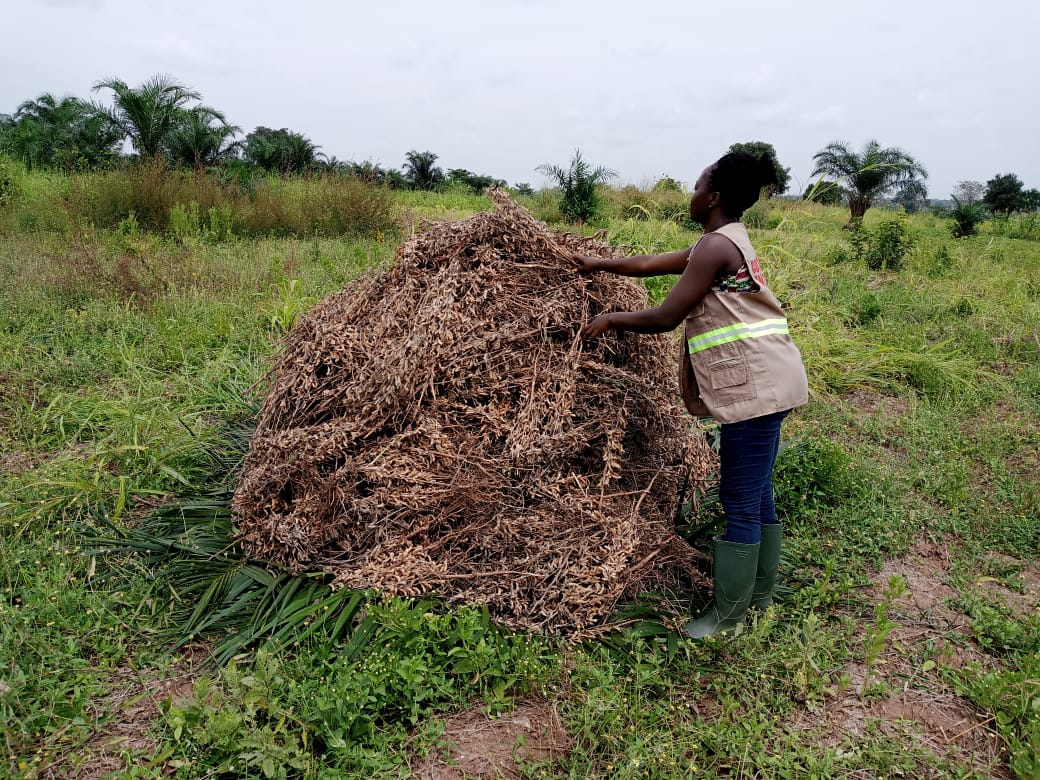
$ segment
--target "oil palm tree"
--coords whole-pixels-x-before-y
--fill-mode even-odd
[[[52,93],[45,93],[34,99],[28,100],[19,105],[14,115],[7,117],[7,130],[3,144],[5,151],[30,166],[54,166],[69,169],[97,166],[110,161],[115,155],[120,136],[96,117],[90,104],[73,97],[56,98]]]
[[[871,140],[857,153],[848,143],[838,141],[830,143],[813,157],[815,164],[812,175],[833,178],[844,185],[850,208],[849,227],[860,222],[868,208],[879,198],[914,181],[927,178],[927,173],[923,166],[907,153],[898,148],[882,148],[876,140]]]
[[[300,174],[315,169],[325,156],[318,151],[318,147],[305,136],[299,133],[283,128],[276,130],[260,126],[247,135],[243,147],[243,158],[247,164],[270,171],[285,174]]]
[[[220,112],[205,106],[197,106],[184,112],[182,122],[171,132],[168,142],[169,155],[174,163],[194,168],[198,172],[202,171],[205,167],[215,165],[232,157],[241,145],[241,141],[235,141],[234,137],[242,131],[239,127],[228,124],[225,118]]]
[[[95,104],[93,109],[123,134],[123,138],[129,138],[134,149],[143,157],[154,157],[166,151],[171,136],[184,122],[189,102],[201,100],[201,94],[176,81],[171,76],[159,74],[137,87],[130,87],[124,81],[114,78],[98,82],[93,86],[93,92],[108,88],[112,93],[113,106],[107,107]]]
[[[422,190],[432,190],[445,179],[442,169],[433,165],[439,156],[429,151],[420,152],[413,150],[406,154],[406,161],[403,167],[404,175],[410,186],[415,189]]]
[[[598,211],[600,200],[596,190],[596,186],[618,176],[616,172],[602,166],[593,167],[581,155],[580,150],[576,151],[567,169],[555,165],[543,164],[535,170],[555,180],[561,191],[560,207],[564,215],[580,224],[593,217]]]

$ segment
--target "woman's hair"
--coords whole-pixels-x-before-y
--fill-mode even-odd
[[[757,201],[763,187],[778,184],[777,174],[771,158],[766,153],[758,157],[746,152],[730,152],[719,159],[713,168],[709,177],[709,190],[720,193],[720,204],[724,213],[731,217],[739,219],[747,209]]]

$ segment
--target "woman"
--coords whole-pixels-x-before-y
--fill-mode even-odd
[[[696,639],[727,632],[740,633],[748,607],[763,609],[772,602],[780,552],[781,530],[773,504],[772,475],[783,419],[791,409],[808,402],[807,380],[800,354],[792,340],[779,303],[769,289],[741,218],[746,209],[756,202],[763,187],[776,184],[775,171],[769,157],[730,152],[700,173],[689,206],[690,217],[704,227],[705,235],[690,249],[665,254],[614,259],[579,255],[574,258],[582,272],[605,271],[629,276],[682,275],[660,306],[635,312],[613,312],[597,316],[582,329],[583,338],[594,339],[613,329],[653,334],[672,330],[685,320],[684,345],[680,376],[684,401],[693,415],[713,415],[721,426],[720,465],[720,499],[727,519],[724,538],[714,537],[714,598],[707,612],[683,626]]]

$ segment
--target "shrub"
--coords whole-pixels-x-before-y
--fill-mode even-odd
[[[865,261],[868,267],[874,270],[888,269],[896,271],[901,270],[903,259],[913,245],[913,240],[907,226],[907,216],[901,212],[894,219],[886,220],[873,229],[868,229],[857,223],[852,229],[850,237],[854,258]]]
[[[607,190],[606,198],[619,218],[641,219],[645,220],[652,219],[666,220],[681,224],[688,216],[689,196],[679,190],[664,188],[647,191],[629,184],[618,189]]]
[[[777,512],[781,519],[808,518],[825,507],[837,504],[848,490],[851,483],[849,478],[850,458],[841,447],[828,439],[808,437],[788,441],[782,444],[778,454],[774,476]]]
[[[756,229],[775,229],[783,220],[782,215],[773,212],[763,200],[759,200],[743,213],[742,222],[748,227]]]
[[[875,321],[882,311],[882,306],[876,294],[872,293],[865,293],[855,304],[853,308],[853,324],[860,326],[865,326],[869,325]]]
[[[581,156],[580,149],[576,151],[567,169],[548,164],[540,165],[536,170],[555,180],[560,189],[560,210],[569,219],[581,224],[596,216],[600,207],[601,199],[597,189],[600,184],[617,176],[616,172],[603,166],[593,167]]]
[[[4,207],[11,203],[16,199],[20,192],[21,186],[21,173],[15,163],[6,157],[0,156],[0,208]]]
[[[1024,213],[1011,215],[999,215],[981,225],[981,229],[986,233],[1003,237],[1030,240],[1040,240],[1040,213]]]
[[[953,237],[958,238],[972,236],[978,232],[978,225],[987,217],[987,211],[984,205],[980,203],[963,202],[954,197],[954,206],[949,212],[949,216],[955,221],[952,229]]]

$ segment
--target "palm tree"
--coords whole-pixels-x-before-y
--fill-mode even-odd
[[[205,106],[199,106],[186,110],[182,123],[173,130],[169,137],[168,146],[171,158],[175,163],[192,167],[199,173],[206,167],[215,165],[232,157],[241,145],[240,141],[233,140],[236,135],[241,132],[241,128],[229,124],[220,112]]]
[[[541,165],[535,170],[555,180],[561,191],[561,210],[565,216],[581,224],[594,216],[599,208],[599,197],[596,191],[596,186],[618,176],[616,172],[602,166],[593,167],[581,157],[580,149],[576,151],[567,169],[548,164]]]
[[[420,152],[413,150],[406,154],[406,162],[403,168],[405,177],[412,188],[422,190],[432,190],[445,179],[442,169],[433,165],[439,156],[429,151]]]
[[[7,117],[4,147],[11,154],[30,166],[57,166],[70,170],[75,168],[92,167],[109,162],[115,155],[120,136],[97,117],[90,104],[73,97],[56,98],[50,93],[44,93],[37,98],[23,102],[12,117]]]
[[[326,155],[318,152],[318,147],[305,136],[284,128],[276,130],[260,126],[246,136],[243,148],[243,158],[247,164],[270,171],[286,174],[300,174],[314,169]]]
[[[129,87],[123,80],[113,78],[96,83],[92,90],[110,89],[113,94],[113,104],[111,108],[94,104],[95,111],[123,134],[123,138],[129,138],[135,150],[143,157],[154,157],[166,151],[171,136],[184,122],[188,103],[201,99],[200,93],[185,86],[166,75],[157,75],[135,88]]]
[[[927,178],[927,173],[923,166],[903,150],[896,148],[881,148],[877,140],[870,140],[858,154],[846,142],[832,142],[814,156],[815,165],[812,176],[828,176],[844,184],[850,207],[849,227],[861,221],[865,213],[877,198],[919,179]]]

